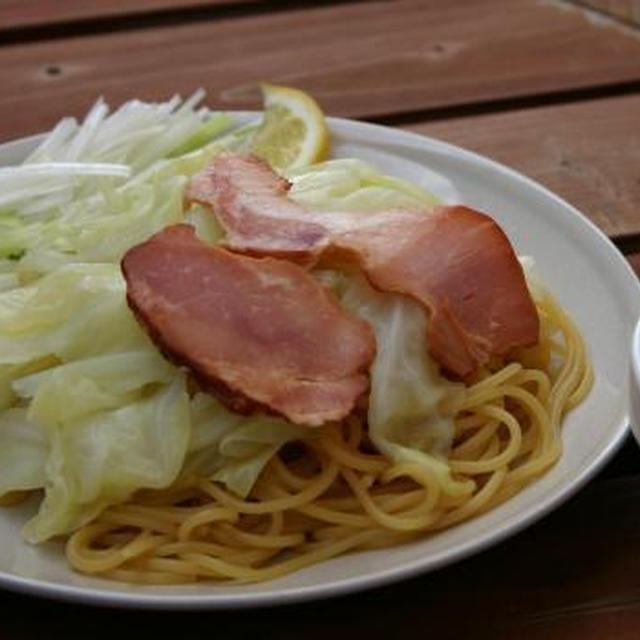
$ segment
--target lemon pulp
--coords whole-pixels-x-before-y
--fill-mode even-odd
[[[315,100],[302,90],[263,83],[262,88],[265,110],[264,119],[253,140],[252,151],[269,162],[276,169],[290,169],[305,166],[323,160],[329,155],[330,137],[324,114]]]

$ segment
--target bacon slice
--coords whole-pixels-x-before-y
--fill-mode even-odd
[[[375,355],[375,340],[369,325],[343,311],[330,293],[302,268],[288,262],[269,258],[259,259],[238,255],[201,242],[189,225],[173,225],[128,251],[121,264],[127,283],[127,296],[130,307],[162,351],[172,360],[188,367],[205,387],[214,392],[234,411],[245,413],[261,408],[282,415],[297,424],[315,426],[345,417],[368,387],[367,371]]]
[[[486,215],[462,206],[438,207],[428,212],[406,211],[387,211],[375,214],[311,212],[287,197],[288,185],[262,161],[250,156],[221,155],[201,174],[194,179],[188,189],[188,198],[211,206],[227,233],[227,245],[234,250],[260,255],[286,256],[302,262],[319,261],[328,266],[351,261],[359,264],[372,285],[381,290],[405,293],[422,303],[429,315],[428,346],[431,354],[449,373],[464,377],[496,355],[505,355],[512,347],[533,345],[538,341],[539,320],[519,263],[507,237],[496,223]]]
[[[286,197],[291,183],[276,175],[267,163],[253,156],[236,154],[221,154],[188,183],[185,193],[186,199],[211,206],[216,212],[217,217],[226,232],[225,246],[234,251],[249,254],[281,257],[305,263],[328,245],[328,235],[326,229],[305,216],[305,210]]]

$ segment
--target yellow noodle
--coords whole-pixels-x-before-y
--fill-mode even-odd
[[[126,526],[155,531],[170,535],[176,532],[178,525],[172,522],[167,522],[166,515],[162,510],[157,509],[155,513],[145,515],[134,513],[129,513],[125,510],[114,509],[108,510],[101,516],[101,523],[108,523],[122,527]]]
[[[66,548],[67,556],[72,566],[88,573],[96,573],[113,569],[134,558],[146,554],[166,540],[165,536],[155,536],[144,530],[128,543],[120,547],[112,547],[108,549],[92,549],[92,543],[110,528],[110,524],[97,524],[84,527],[72,534],[67,543]]]
[[[473,415],[479,422],[480,425],[475,434],[464,441],[452,450],[450,457],[450,465],[457,460],[470,460],[477,459],[497,430],[500,426],[500,422],[495,420],[487,420],[485,415],[478,413]]]
[[[238,543],[259,548],[276,549],[281,549],[298,545],[304,542],[304,535],[300,533],[278,535],[268,534],[257,534],[244,531],[228,525],[221,525],[230,535],[231,537],[236,539]]]
[[[389,465],[382,456],[375,456],[367,455],[352,451],[336,441],[333,433],[330,432],[326,434],[321,443],[324,449],[334,460],[343,465],[356,470],[371,473],[377,473],[383,471]]]
[[[389,514],[378,507],[372,499],[368,492],[359,482],[356,474],[350,469],[343,469],[342,473],[354,494],[358,497],[365,512],[376,522],[387,529],[405,531],[421,529],[432,523],[433,515],[426,507],[424,514],[412,516],[405,515],[401,516]]]
[[[506,473],[504,469],[499,469],[494,472],[489,480],[479,492],[461,506],[450,512],[436,523],[436,528],[444,528],[468,518],[474,514],[479,512],[482,508],[491,498],[497,490],[503,480]]]
[[[295,508],[298,504],[304,504],[313,500],[323,493],[333,482],[339,471],[339,466],[332,461],[323,470],[319,476],[312,481],[308,487],[297,494],[273,500],[258,503],[241,500],[231,495],[222,488],[207,480],[201,481],[201,486],[205,492],[209,493],[211,497],[223,504],[242,513],[261,514]]]
[[[313,503],[306,505],[297,507],[296,510],[319,521],[339,525],[346,525],[352,528],[365,528],[375,526],[375,520],[368,515],[348,512],[326,508]]]
[[[194,582],[196,578],[194,573],[187,574],[174,572],[161,572],[146,570],[124,569],[116,569],[105,571],[102,575],[107,578],[122,582],[151,585],[163,585],[186,584]]]
[[[510,437],[505,447],[496,455],[492,455],[477,461],[455,460],[449,460],[450,468],[457,473],[476,474],[487,473],[508,465],[516,456],[519,451],[522,439],[520,425],[510,413],[503,409],[486,405],[481,411],[481,413],[502,423],[508,428]],[[496,441],[496,448],[499,448],[500,444]]]

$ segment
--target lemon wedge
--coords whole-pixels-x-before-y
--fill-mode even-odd
[[[298,89],[267,84],[261,84],[265,111],[263,122],[255,134],[252,144],[252,151],[269,162],[273,168],[280,170],[298,168],[324,160],[328,156],[330,145],[330,137],[324,114],[318,104],[310,95]]]

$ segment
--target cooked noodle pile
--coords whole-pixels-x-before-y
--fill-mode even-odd
[[[448,480],[419,464],[395,464],[375,451],[368,439],[364,414],[318,429],[318,437],[283,449],[270,460],[248,498],[243,500],[206,478],[183,477],[167,490],[139,492],[131,502],[110,508],[69,537],[66,556],[75,570],[130,582],[165,584],[211,579],[250,581],[269,580],[352,550],[380,548],[406,542],[480,514],[507,499],[554,464],[562,450],[560,431],[563,415],[583,399],[592,385],[592,370],[579,332],[549,295],[537,301],[542,333],[537,347],[519,350],[515,357],[482,370],[467,385],[455,409],[456,436],[447,463],[451,472]]]

